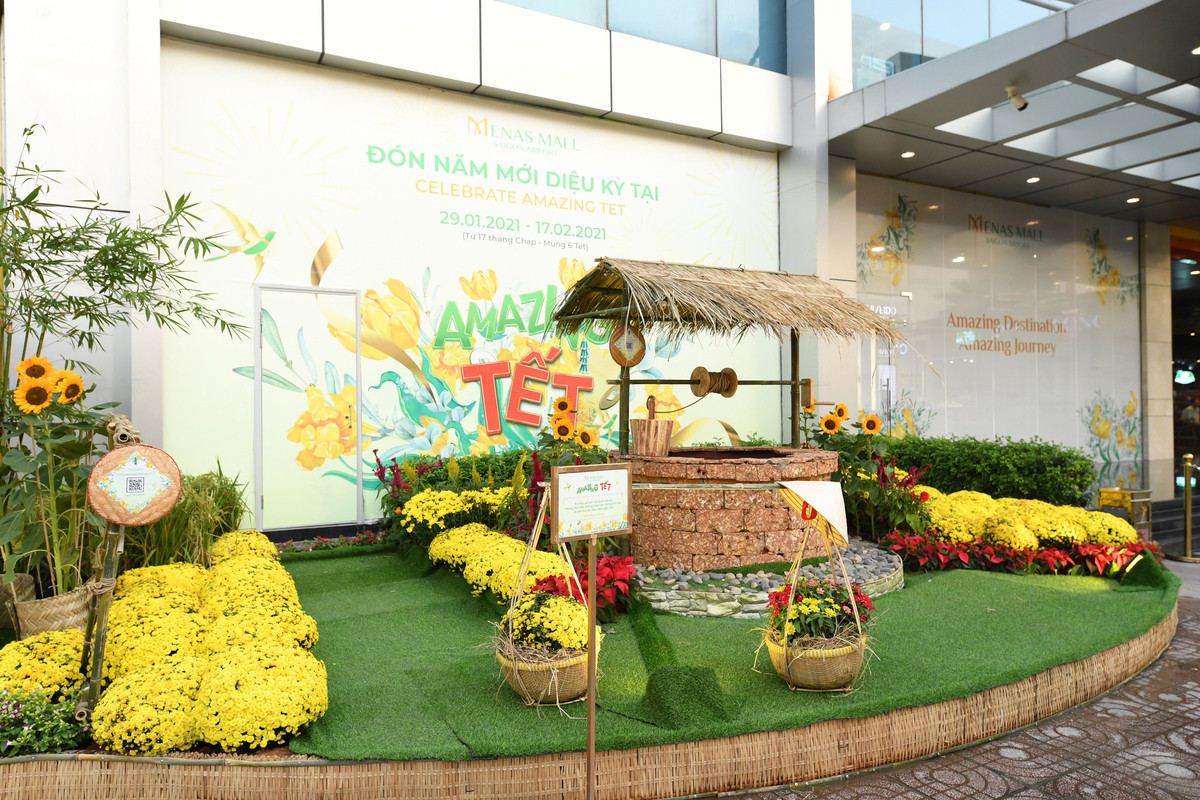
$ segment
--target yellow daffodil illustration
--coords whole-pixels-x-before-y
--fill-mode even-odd
[[[647,397],[654,396],[656,405],[656,418],[672,420],[672,434],[677,433],[682,426],[678,419],[685,413],[683,402],[675,396],[672,385],[646,384],[645,389]],[[648,406],[644,403],[633,410],[632,416],[643,419],[648,418]]]
[[[459,277],[459,283],[465,294],[471,299],[477,301],[493,299],[497,291],[498,283],[496,274],[494,270],[488,269],[486,273],[481,270],[476,270],[472,275],[469,281],[463,277]]]
[[[403,350],[407,350],[415,346],[419,338],[420,320],[420,307],[404,283],[394,278],[384,283],[389,293],[384,296],[372,288],[363,294],[361,309],[363,327],[381,335]],[[356,348],[353,335],[344,333],[329,325],[329,331],[349,352],[355,352]],[[365,344],[361,347],[362,357],[377,360],[388,358],[387,354]]]
[[[1130,393],[1130,399],[1124,406],[1125,413],[1127,417],[1132,417],[1136,412],[1138,408],[1138,401],[1136,396],[1132,390]]]
[[[307,393],[308,409],[298,418],[287,434],[288,440],[300,444],[303,448],[296,458],[296,462],[304,469],[310,471],[322,465],[326,459],[334,459],[355,451],[355,420],[356,388],[349,384],[338,393],[327,396],[314,386],[308,386]],[[375,431],[373,427],[364,425],[364,434]],[[369,440],[364,437],[363,446],[369,445]]]
[[[565,289],[569,289],[580,279],[586,274],[588,268],[582,260],[576,259],[568,259],[564,257],[560,259],[558,267],[560,282]]]

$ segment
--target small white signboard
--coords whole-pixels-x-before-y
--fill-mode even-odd
[[[630,463],[557,467],[552,469],[551,506],[551,523],[554,542],[582,540],[605,536],[621,535],[630,533],[631,490],[632,476]]]

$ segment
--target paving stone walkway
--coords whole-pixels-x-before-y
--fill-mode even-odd
[[[949,800],[1016,798],[1023,800],[1047,800],[1063,798],[1094,798],[1108,800],[1200,800],[1200,599],[1179,597],[1179,626],[1175,639],[1163,656],[1132,681],[1097,701],[1002,738],[936,758],[810,787],[739,794],[743,800]]]

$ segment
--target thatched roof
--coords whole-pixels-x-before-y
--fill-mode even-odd
[[[890,343],[905,341],[900,332],[868,307],[844,295],[838,288],[817,276],[664,262],[598,258],[597,264],[562,297],[554,316],[559,334],[574,334],[591,318],[637,322],[642,330],[678,337],[703,332],[739,338],[752,329],[763,329],[786,341],[793,328],[827,339],[874,335]],[[630,309],[625,311],[627,289]]]

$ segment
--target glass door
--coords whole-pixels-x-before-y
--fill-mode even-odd
[[[363,522],[361,395],[361,333],[360,300],[358,291],[278,286],[255,287],[255,442],[256,520],[258,529],[298,528]]]

